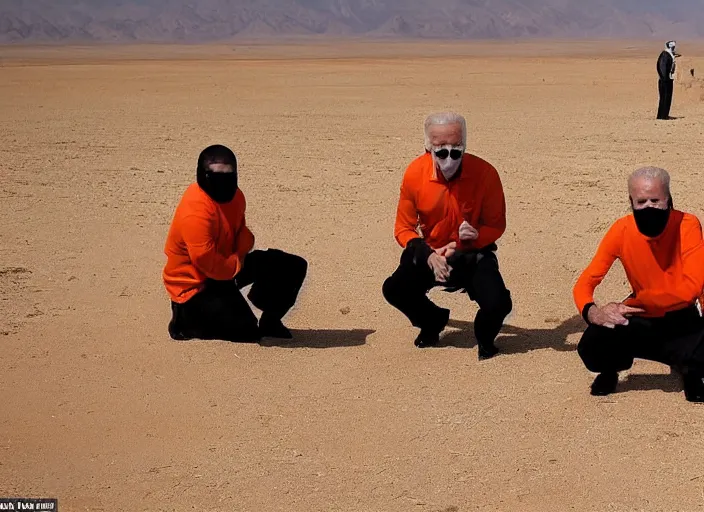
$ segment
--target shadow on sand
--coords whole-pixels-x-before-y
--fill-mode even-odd
[[[584,332],[586,326],[583,320],[579,315],[575,316],[553,327],[542,329],[526,329],[509,325],[504,325],[496,341],[501,354],[512,354],[525,353],[533,350],[550,349],[561,351],[572,351],[576,349],[575,345],[567,343],[567,337],[572,334]],[[443,335],[436,347],[443,347],[472,348],[476,346],[476,340],[474,336],[473,322],[450,320],[447,326],[460,329]]]
[[[367,337],[375,332],[375,330],[369,329],[322,329],[298,330],[292,329],[293,339],[287,340],[268,338],[262,339],[259,344],[264,347],[307,348],[322,348],[345,347],[360,346],[365,344]]]
[[[659,390],[668,393],[678,393],[683,391],[683,386],[682,377],[676,373],[670,374],[629,374],[624,381],[619,382],[615,393],[621,393],[631,391],[640,391]]]

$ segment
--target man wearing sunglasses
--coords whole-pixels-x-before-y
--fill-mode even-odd
[[[212,145],[202,151],[197,164],[197,181],[187,188],[175,212],[165,246],[167,261],[163,271],[164,284],[171,299],[172,318],[168,327],[169,334],[174,340],[207,339],[248,342],[258,341],[262,337],[292,338],[291,332],[282,324],[282,318],[294,304],[307,272],[307,262],[301,257],[273,249],[252,251],[255,239],[245,222],[246,203],[244,195],[238,186],[236,157],[230,149],[221,145]],[[253,305],[263,311],[259,322],[239,290],[252,284],[248,296]]]
[[[406,170],[401,185],[394,232],[396,240],[403,248],[399,267],[383,284],[383,293],[387,301],[406,315],[412,324],[420,329],[414,344],[420,348],[435,345],[449,320],[449,310],[435,305],[426,295],[434,286],[444,286],[446,291],[464,290],[480,306],[474,324],[479,360],[493,357],[498,351],[494,343],[505,318],[512,309],[511,296],[499,271],[496,242],[506,229],[506,211],[504,194],[500,178],[493,166],[476,156],[466,153],[466,121],[460,114],[447,112],[429,115],[424,124],[425,153],[413,161]]]

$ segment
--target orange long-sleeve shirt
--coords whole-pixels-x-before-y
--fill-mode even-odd
[[[413,161],[405,171],[401,186],[394,233],[397,242],[405,248],[409,241],[420,236],[435,250],[453,241],[462,249],[481,249],[497,241],[504,233],[506,226],[506,207],[502,183],[495,168],[477,156],[465,154],[462,161],[461,174],[448,182],[441,173],[436,172],[431,153],[425,153]],[[459,229],[464,219],[480,233],[476,240],[459,242]],[[420,235],[416,227],[420,227]]]
[[[184,303],[203,288],[206,278],[221,280],[232,279],[241,269],[244,258],[254,245],[254,236],[246,226],[245,217],[246,201],[242,191],[238,189],[233,200],[228,203],[220,204],[212,200],[195,182],[188,187],[175,211],[164,249],[167,259],[163,272],[163,278],[167,292],[175,303]]]
[[[573,290],[574,302],[581,313],[586,305],[594,302],[593,292],[604,278],[616,259],[621,261],[632,289],[632,294],[624,303],[630,306],[645,309],[645,317],[661,317],[666,313],[691,306],[701,297],[704,290],[704,247],[701,224],[694,215],[672,210],[664,232],[656,238],[647,238],[639,232],[632,214],[617,220],[603,238],[593,259],[578,279]]]

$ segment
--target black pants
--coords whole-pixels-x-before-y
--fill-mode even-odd
[[[387,301],[406,315],[414,326],[421,328],[437,325],[437,320],[447,311],[434,304],[427,296],[428,291],[436,286],[442,286],[465,290],[471,299],[476,301],[480,308],[476,316],[474,325],[475,333],[478,343],[483,344],[493,343],[501,328],[504,319],[512,311],[512,301],[499,270],[498,261],[494,253],[490,251],[483,253],[481,259],[470,263],[466,260],[452,268],[447,283],[437,283],[433,273],[426,261],[415,263],[413,251],[407,248],[402,253],[399,268],[383,283],[383,294]]]
[[[630,317],[628,326],[617,326],[613,329],[591,324],[584,333],[578,345],[578,352],[587,369],[595,373],[624,371],[631,367],[635,358],[650,360],[686,369],[699,370],[704,369],[704,321],[695,306],[686,309],[670,313],[661,318]]]
[[[673,96],[673,85],[674,81],[669,79],[665,80],[660,79],[658,84],[659,94],[659,105],[657,119],[667,120],[669,117]]]
[[[246,256],[243,267],[234,280],[222,281],[206,280],[205,288],[183,304],[171,303],[173,316],[169,326],[169,332],[173,339],[218,339],[230,341],[257,339],[257,319],[239,290],[252,283],[248,296],[254,306],[262,310],[264,314],[280,319],[285,315],[294,304],[307,273],[307,262],[303,258],[277,250],[270,249],[266,251],[253,251]]]

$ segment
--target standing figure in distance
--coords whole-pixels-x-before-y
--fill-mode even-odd
[[[221,145],[212,145],[203,150],[198,159],[196,174],[197,180],[186,189],[175,212],[165,245],[167,261],[163,271],[164,284],[171,299],[172,318],[168,327],[169,334],[174,340],[213,339],[248,342],[259,341],[261,337],[292,338],[291,334],[281,320],[294,304],[307,273],[307,262],[301,257],[273,249],[253,251],[254,236],[245,222],[246,198],[238,186],[237,158],[230,149]],[[248,299],[263,313],[258,321],[239,289],[251,284]]]
[[[704,245],[701,225],[697,217],[674,209],[670,192],[670,176],[664,169],[646,167],[634,171],[628,179],[628,188],[632,213],[617,220],[603,238],[592,261],[577,280],[573,292],[575,303],[588,325],[578,345],[578,353],[587,369],[598,374],[593,382],[591,391],[592,395],[607,395],[615,391],[618,381],[618,372],[631,368],[635,357],[660,362],[679,370],[684,377],[685,398],[690,401],[704,402],[704,320],[701,314],[701,301],[704,288]],[[604,278],[617,258],[621,261],[632,290],[626,301],[597,305],[594,300],[594,291]]]
[[[665,50],[663,50],[659,56],[657,63],[657,70],[659,78],[658,86],[659,94],[659,103],[657,119],[662,120],[666,120],[671,119],[669,115],[673,97],[674,79],[676,66],[675,59],[680,55],[675,53],[676,41],[668,41],[665,46]]]
[[[492,358],[498,351],[494,343],[506,317],[512,310],[511,296],[499,271],[496,242],[504,233],[506,226],[506,205],[501,180],[495,168],[477,156],[466,153],[466,120],[459,114],[448,112],[429,115],[424,122],[425,153],[414,160],[405,171],[401,186],[394,233],[396,241],[403,247],[399,268],[383,283],[383,295],[390,304],[401,311],[420,332],[414,343],[419,348],[435,345],[449,320],[449,310],[435,305],[426,295],[434,286],[444,286],[447,291],[463,290],[480,305],[474,324],[479,359]]]

